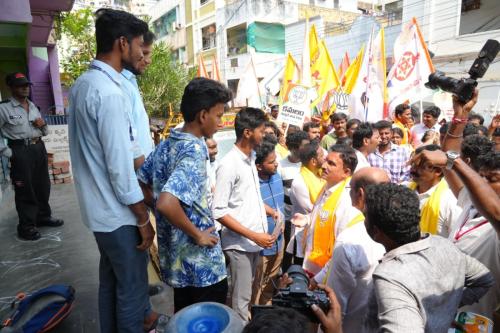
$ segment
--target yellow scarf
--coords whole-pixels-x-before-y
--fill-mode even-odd
[[[443,177],[437,186],[437,187],[423,206],[421,210],[421,217],[420,224],[421,232],[425,232],[433,234],[437,234],[437,231],[439,219],[439,214],[440,204],[442,197],[443,192],[449,188],[447,183]],[[417,186],[416,182],[410,182],[408,186],[411,190],[416,190]]]
[[[408,130],[399,120],[395,119],[394,120],[394,125],[401,129],[403,132],[403,139],[402,137],[401,145],[407,144],[409,143],[408,136]]]
[[[346,229],[358,224],[359,223],[364,221],[365,219],[364,215],[361,212],[357,215],[347,224]],[[334,265],[330,264],[327,274],[326,273],[324,279],[323,277],[322,283],[326,285],[331,274],[331,271]]]
[[[312,250],[308,258],[308,260],[321,267],[325,265],[331,257],[335,241],[335,231],[336,215],[335,213],[346,185],[350,182],[350,177],[341,182],[319,210],[317,214],[314,226],[314,230],[312,246]]]
[[[282,159],[289,155],[289,152],[286,147],[285,147],[278,143],[276,146],[275,150],[276,152],[279,156]]]
[[[325,184],[325,180],[322,179],[309,170],[306,166],[301,166],[300,173],[308,189],[310,197],[311,203],[313,204],[315,203]]]

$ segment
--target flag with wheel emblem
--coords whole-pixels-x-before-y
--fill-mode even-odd
[[[429,74],[434,73],[434,68],[428,51],[415,17],[411,21],[404,25],[400,34],[394,44],[394,57],[395,61],[387,77],[388,103],[389,114],[392,117],[396,106],[407,101],[413,102],[419,100],[423,97],[433,93],[423,85],[428,81]]]

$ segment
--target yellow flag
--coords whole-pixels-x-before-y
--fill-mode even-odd
[[[288,85],[291,83],[297,83],[298,79],[299,72],[297,64],[294,59],[292,55],[288,53],[286,62],[284,70],[282,85],[280,91],[280,100],[284,100],[283,99],[288,89]]]
[[[313,57],[311,55],[311,77],[313,85],[316,87],[317,93],[317,99],[312,102],[311,106],[314,106],[324,99],[327,93],[333,89],[337,89],[340,85],[340,81],[336,70],[330,56],[324,40],[323,40],[318,43]],[[313,40],[310,37],[310,42]]]
[[[363,45],[355,59],[350,65],[345,74],[345,83],[343,86],[344,91],[346,94],[350,94],[356,82],[359,73],[363,58],[364,52],[364,47]]]

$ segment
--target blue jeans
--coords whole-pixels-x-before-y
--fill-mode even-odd
[[[148,262],[148,251],[139,251],[136,247],[142,241],[138,229],[134,226],[123,226],[112,232],[93,232],[101,255],[99,267],[99,305],[100,327],[102,333],[128,332],[133,333],[143,332],[143,326],[145,314],[149,307],[148,284],[147,266]]]

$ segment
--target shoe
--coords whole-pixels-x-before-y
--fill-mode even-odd
[[[41,235],[39,231],[34,226],[26,228],[22,228],[18,226],[17,230],[18,232],[18,237],[25,240],[33,241],[37,240],[41,238]]]
[[[37,222],[37,226],[40,227],[40,226],[53,227],[59,227],[63,225],[64,223],[65,222],[61,219],[58,219],[50,217],[49,218],[40,220]]]

